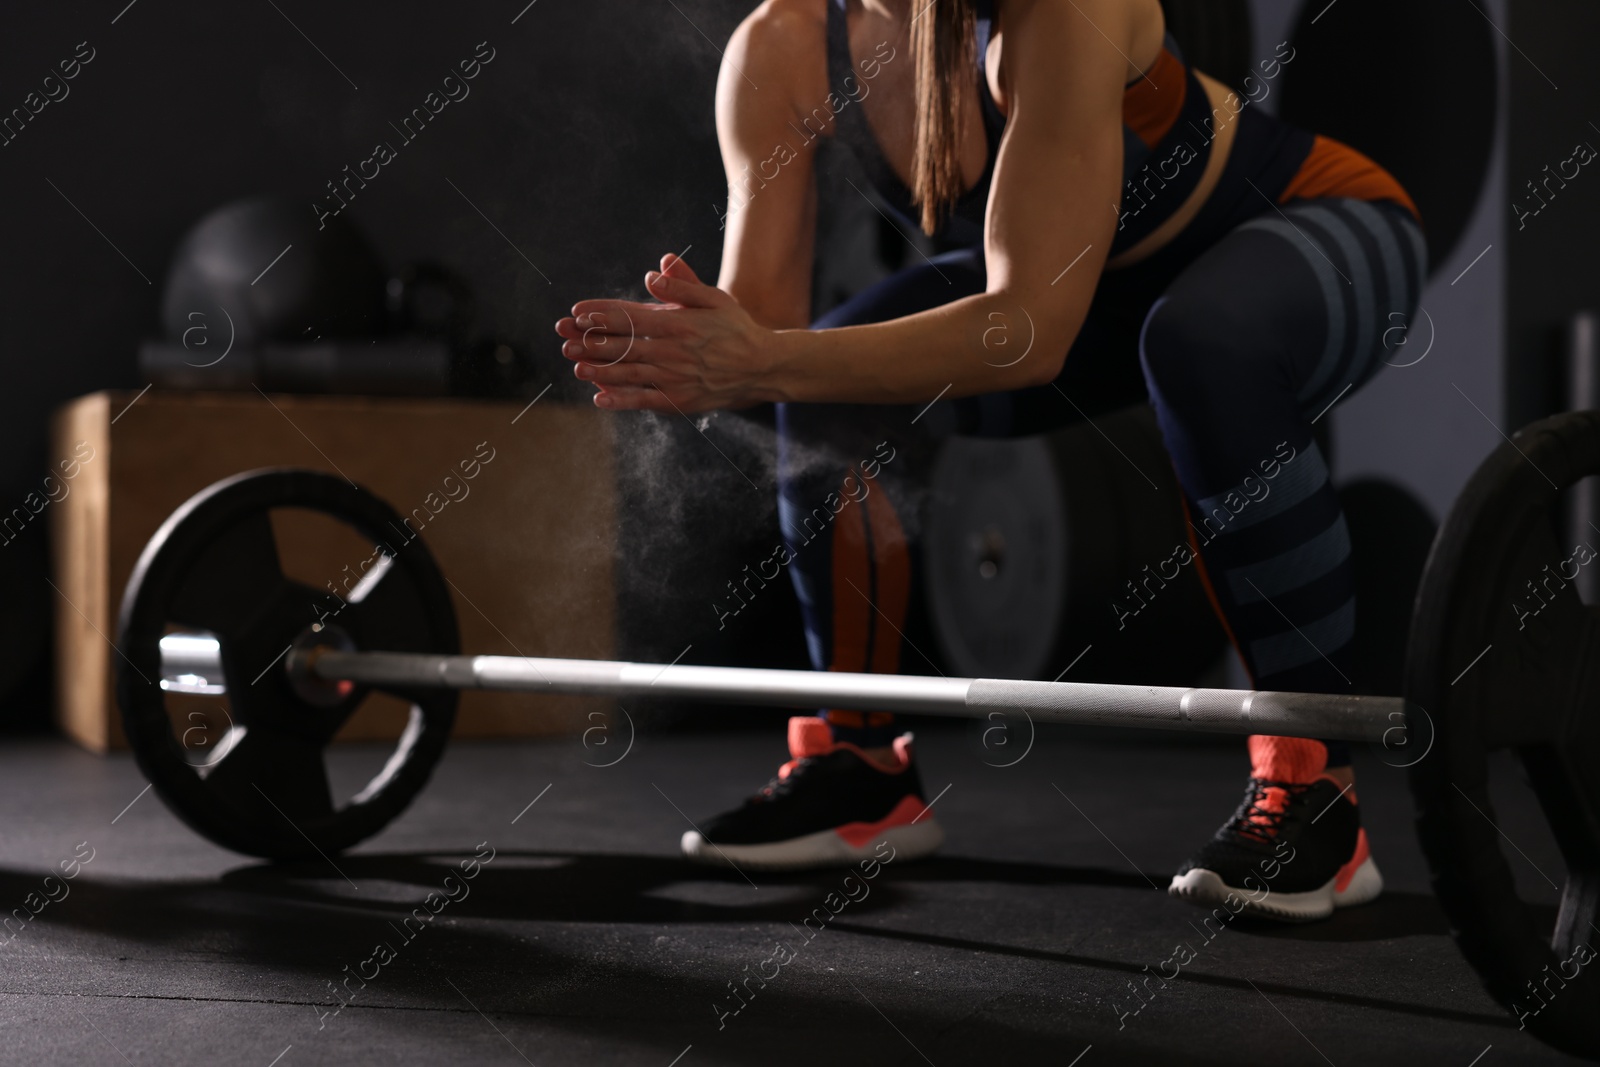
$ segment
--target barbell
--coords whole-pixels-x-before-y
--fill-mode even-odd
[[[1600,720],[1593,714],[1600,678],[1600,614],[1580,601],[1567,570],[1593,560],[1593,549],[1563,549],[1558,534],[1564,491],[1600,469],[1600,412],[1576,412],[1535,422],[1498,448],[1474,474],[1437,535],[1419,589],[1410,633],[1404,696],[1330,695],[1035,681],[851,674],[461,654],[450,588],[426,547],[394,509],[371,493],[323,472],[276,469],[243,473],[201,490],[167,519],[145,547],[129,579],[119,621],[118,692],[127,735],[138,764],[169,808],[201,834],[230,849],[275,860],[327,856],[380,832],[422,788],[444,749],[461,689],[686,699],[807,708],[830,706],[965,717],[1023,713],[1041,721],[1239,734],[1260,733],[1362,741],[1424,753],[1409,769],[1420,841],[1455,939],[1494,997],[1543,1039],[1568,1051],[1600,1056],[1600,984],[1581,968],[1566,972],[1600,925]],[[1519,753],[1568,869],[1553,933],[1518,896],[1489,797],[1489,753],[1504,748]],[[399,696],[410,705],[408,724],[379,772],[336,802],[323,758],[325,747],[358,706],[373,692]],[[317,588],[284,574],[271,515],[288,510],[311,511],[353,529],[364,552],[339,593]],[[229,721],[219,740],[197,751],[169,700],[184,694],[227,695]]]

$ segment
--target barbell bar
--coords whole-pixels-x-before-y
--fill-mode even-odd
[[[436,688],[690,700],[795,708],[846,707],[857,710],[967,717],[1022,713],[1037,721],[1243,735],[1264,734],[1398,744],[1397,734],[1408,721],[1408,702],[1398,697],[1324,695],[1281,692],[804,671],[505,656],[449,656],[339,650],[328,647],[290,650],[285,659],[286,671],[326,682],[346,682],[383,689]]]
[[[1559,540],[1569,488],[1600,472],[1600,412],[1575,412],[1526,426],[1481,464],[1439,529],[1419,588],[1409,636],[1403,697],[1344,696],[1123,685],[787,671],[461,654],[452,591],[426,546],[386,502],[341,478],[315,471],[273,470],[244,473],[202,490],[179,508],[152,537],[129,579],[119,620],[117,682],[125,729],[139,765],[170,809],[211,840],[247,854],[284,859],[326,856],[374,836],[406,808],[444,752],[460,690],[479,689],[894,711],[965,717],[1023,713],[1039,721],[1231,734],[1259,733],[1374,742],[1405,753],[1423,852],[1457,943],[1496,999],[1545,1041],[1569,1051],[1600,1057],[1600,978],[1567,970],[1600,928],[1600,606],[1583,603],[1571,581],[1571,568],[1596,565],[1597,552]],[[286,509],[321,513],[382,548],[381,577],[361,582],[327,624],[309,622],[327,595],[284,574],[270,514]],[[1545,911],[1520,899],[1490,789],[1496,750],[1517,752],[1567,867],[1554,929]],[[337,804],[323,760],[327,744],[374,692],[409,703],[409,722],[381,771]],[[226,699],[226,731],[216,742],[169,702]],[[1561,975],[1561,991],[1545,999],[1531,993],[1554,974]]]

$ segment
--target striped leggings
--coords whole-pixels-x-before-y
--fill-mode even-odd
[[[1147,397],[1153,405],[1187,505],[1201,561],[1220,615],[1257,688],[1349,693],[1356,606],[1348,533],[1312,423],[1369,379],[1403,342],[1426,273],[1422,232],[1409,212],[1394,203],[1330,197],[1262,210],[1201,248],[1156,255],[1144,265],[1104,275],[1086,324],[1054,384],[920,407],[786,404],[779,409],[779,507],[814,668],[924,673],[934,669],[908,620],[918,617],[923,488],[941,437],[954,433],[996,436],[1040,433]],[[822,317],[816,328],[884,321],[985,290],[981,251],[962,251],[895,275]],[[894,733],[892,718],[830,711],[836,734],[864,745],[884,744]],[[1345,746],[1329,743],[1329,766],[1349,762]],[[820,506],[835,517],[827,530],[810,529]]]

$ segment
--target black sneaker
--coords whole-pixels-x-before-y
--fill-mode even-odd
[[[1383,883],[1370,851],[1353,796],[1330,777],[1322,775],[1309,782],[1288,782],[1251,777],[1242,804],[1214,838],[1180,869],[1168,888],[1171,895],[1206,908],[1225,907],[1232,915],[1242,913],[1275,920],[1297,922],[1327,918],[1335,908],[1364,904],[1379,896]]]
[[[791,758],[768,785],[738,808],[721,815],[682,835],[684,856],[697,862],[763,869],[793,869],[845,865],[866,859],[884,859],[880,844],[889,843],[895,860],[916,859],[936,851],[945,836],[925,803],[920,778],[912,761],[911,734],[904,734],[893,743],[897,766],[888,767],[867,758],[855,745],[833,741],[826,721],[816,717],[790,718],[788,736]]]

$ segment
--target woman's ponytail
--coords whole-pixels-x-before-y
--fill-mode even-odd
[[[910,26],[911,47],[915,60],[915,119],[911,198],[920,209],[922,229],[930,235],[939,228],[964,190],[960,163],[961,135],[961,86],[976,68],[975,44],[976,14],[974,0],[911,0],[916,13]]]

